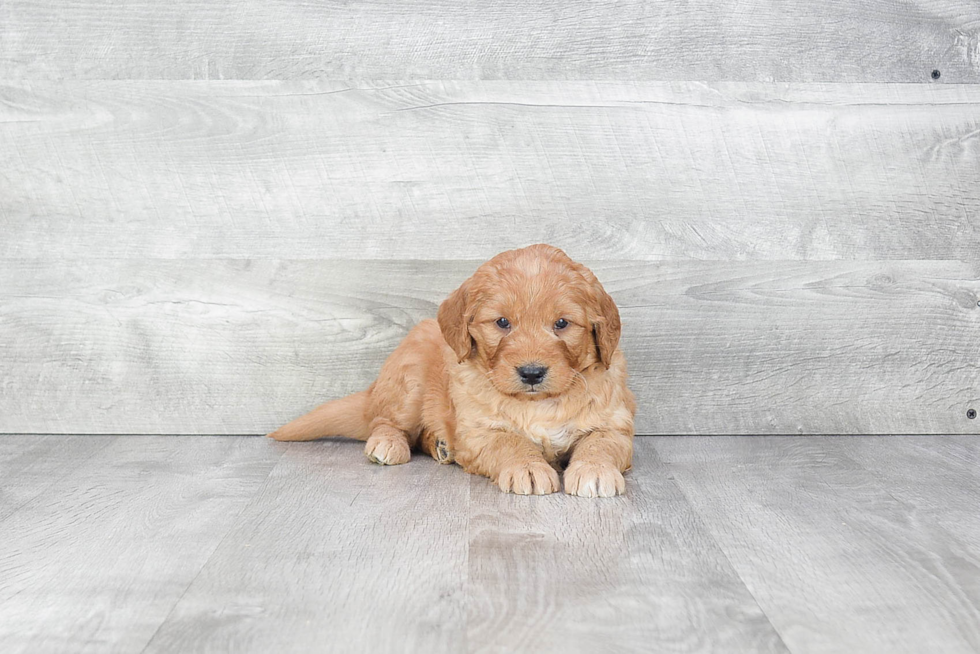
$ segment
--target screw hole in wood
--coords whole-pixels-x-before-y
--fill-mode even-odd
[[[934,69],[931,73],[931,76],[933,80],[937,80],[941,77],[941,73],[938,69]]]

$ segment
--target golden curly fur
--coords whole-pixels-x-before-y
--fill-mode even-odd
[[[409,333],[384,364],[376,381],[365,391],[327,403],[268,435],[282,441],[310,440],[337,434],[367,441],[365,451],[370,460],[387,465],[409,462],[411,449],[418,448],[444,463],[457,462],[468,472],[489,477],[504,491],[522,494],[545,494],[561,490],[559,471],[564,467],[564,492],[589,497],[618,495],[626,490],[623,474],[631,465],[635,399],[628,388],[625,358],[619,348],[620,324],[618,308],[591,271],[551,245],[536,245],[499,254],[484,264],[440,305],[437,321],[424,320]]]

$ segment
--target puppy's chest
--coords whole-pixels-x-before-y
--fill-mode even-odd
[[[522,410],[510,415],[505,411],[491,419],[491,428],[517,432],[541,447],[546,457],[550,459],[559,457],[568,451],[583,433],[583,429],[574,418],[554,416],[543,403],[522,407]]]
[[[542,447],[546,454],[553,456],[559,456],[567,451],[572,446],[579,436],[579,432],[574,425],[567,424],[558,426],[536,425],[530,425],[524,431],[525,436]]]

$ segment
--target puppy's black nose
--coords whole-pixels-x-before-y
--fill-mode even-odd
[[[522,366],[516,368],[517,372],[522,382],[532,386],[541,383],[547,374],[547,367],[537,364],[530,364]]]

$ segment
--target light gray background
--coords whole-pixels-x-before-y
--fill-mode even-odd
[[[0,433],[264,433],[324,400],[367,386],[396,342],[483,260],[504,249],[546,240],[591,265],[621,305],[641,433],[979,433],[966,411],[980,403],[980,4],[961,0],[789,2],[422,2],[322,3],[276,2],[60,3],[4,1],[0,10]]]
[[[22,652],[595,652],[961,653],[980,651],[980,421],[965,418],[968,407],[980,408],[980,5],[976,0],[350,1],[0,2],[0,434],[0,462],[0,652]],[[502,494],[490,481],[420,455],[407,466],[377,467],[351,442],[282,443],[258,438],[116,434],[263,433],[323,400],[365,386],[398,340],[487,256],[536,241],[550,241],[591,264],[621,305],[642,433],[743,433],[745,437],[656,436],[638,439],[625,496],[603,500]],[[923,432],[939,436],[837,438],[810,433]]]

